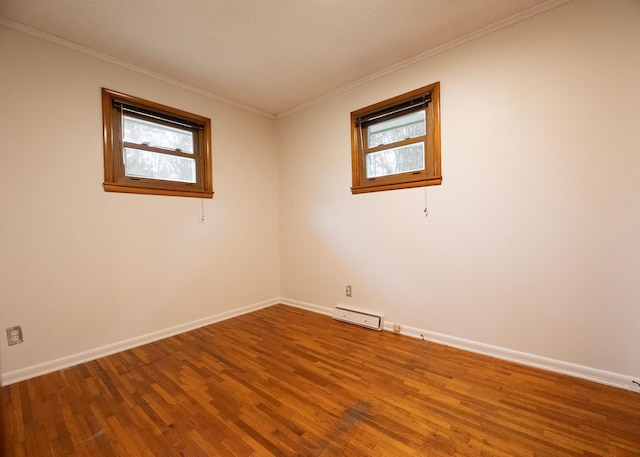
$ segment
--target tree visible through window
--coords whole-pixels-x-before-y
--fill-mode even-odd
[[[104,189],[107,191],[202,197],[211,198],[213,194],[211,176],[210,119],[120,93],[103,89],[103,112],[105,175]]]
[[[440,167],[439,82],[425,87],[353,112],[351,114],[352,146],[352,193],[359,193],[441,184],[442,179]]]

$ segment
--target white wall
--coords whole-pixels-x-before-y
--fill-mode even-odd
[[[276,121],[239,109],[186,89],[0,25],[0,285],[0,329],[22,324],[26,342],[12,347],[0,344],[2,382],[12,381],[176,330],[272,302],[280,296],[293,303],[329,308],[338,303],[385,312],[388,321],[496,347],[638,378],[640,319],[637,279],[640,269],[640,201],[637,182],[640,159],[637,127],[640,123],[640,1],[577,0],[388,75]],[[206,223],[200,223],[201,199],[104,193],[103,189],[100,90],[102,86],[210,117],[213,122],[214,199],[204,201]],[[349,112],[435,81],[441,81],[443,186],[428,188],[429,218],[424,218],[422,188],[351,196]],[[353,285],[353,298],[344,298],[345,285]]]
[[[338,303],[385,313],[389,321],[493,346],[623,375],[640,377],[640,235],[640,144],[638,130],[640,123],[640,3],[636,0],[577,0],[378,79],[279,120],[282,295],[296,302],[331,307]],[[427,190],[429,217],[423,216],[424,189],[412,189],[351,196],[349,112],[436,81],[441,81],[443,185]],[[344,291],[346,284],[353,285],[353,297],[347,300]]]
[[[29,376],[102,351],[179,326],[264,303],[279,295],[278,197],[277,151],[274,120],[237,108],[143,74],[0,25],[0,86],[3,90],[0,117],[0,324],[3,333],[0,354],[3,381]],[[213,200],[111,193],[104,192],[101,105],[100,87],[106,87],[212,118],[214,196]],[[8,348],[4,328],[21,324],[26,342]],[[201,223],[202,203],[206,220]]]

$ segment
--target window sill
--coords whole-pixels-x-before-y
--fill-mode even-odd
[[[379,183],[371,182],[373,183],[359,186],[355,186],[351,187],[352,194],[356,194],[381,191],[392,190],[407,188],[423,187],[427,186],[438,185],[442,184],[442,176],[432,177],[409,182],[385,183]]]
[[[103,185],[105,192],[131,193],[140,194],[160,195],[171,196],[189,197],[200,198],[207,198],[212,199],[214,192],[210,191],[204,191],[196,190],[192,191],[184,190],[179,190],[159,189],[138,187],[126,186],[115,184],[104,183]]]

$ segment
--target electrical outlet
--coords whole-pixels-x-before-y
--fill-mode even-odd
[[[21,326],[11,327],[6,329],[6,332],[9,346],[19,344],[23,342],[23,338]]]
[[[401,325],[396,323],[394,323],[393,326],[393,332],[398,333],[402,332],[401,331]]]
[[[352,289],[351,285],[347,285],[346,288],[346,295],[347,297],[351,297],[352,295]]]

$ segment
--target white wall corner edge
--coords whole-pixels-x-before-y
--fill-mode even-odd
[[[129,339],[99,347],[24,368],[0,374],[0,386],[5,386],[71,367],[80,364],[95,360],[103,357],[186,332],[274,305],[280,303],[279,297],[252,304],[167,328]]]

